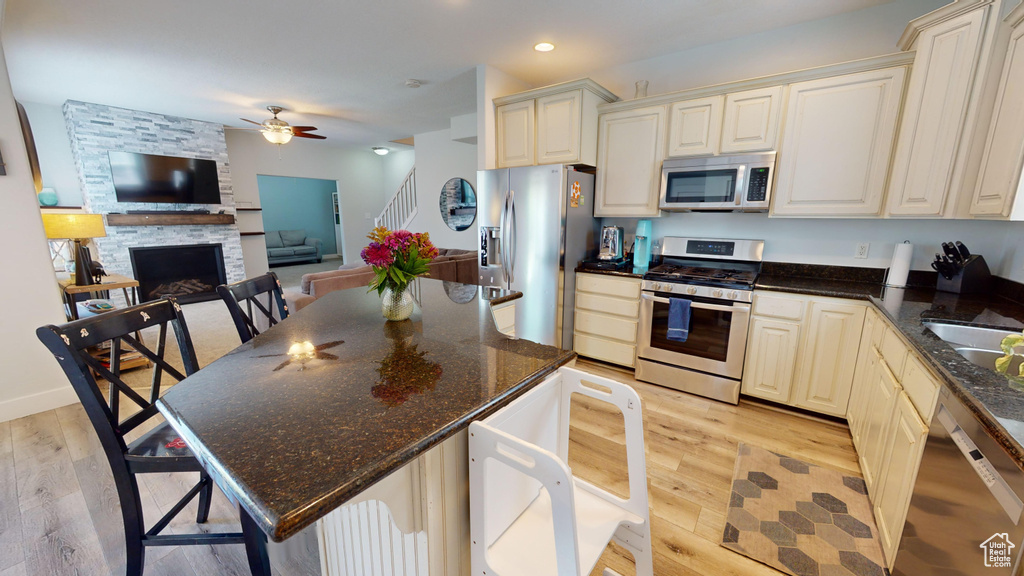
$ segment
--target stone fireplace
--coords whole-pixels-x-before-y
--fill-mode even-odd
[[[183,118],[69,100],[62,106],[83,193],[83,206],[87,212],[107,215],[135,210],[186,211],[205,209],[214,214],[220,213],[234,215],[235,209],[226,144],[222,125]],[[111,150],[214,160],[217,164],[221,201],[220,205],[123,203],[116,200],[108,155]],[[102,262],[108,272],[129,276],[136,274],[134,249],[207,245],[219,245],[220,271],[219,283],[244,280],[245,272],[239,231],[236,224],[134,225],[112,225],[108,218],[106,237],[94,239],[93,257]],[[143,288],[142,300],[150,299]]]
[[[222,248],[222,244],[197,244],[177,246],[142,247],[129,248],[134,277],[139,281],[139,297],[142,302],[159,299],[164,296],[174,296],[182,303],[211,300],[218,298],[215,287],[226,282],[226,276]]]

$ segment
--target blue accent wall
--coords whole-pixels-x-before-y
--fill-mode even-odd
[[[257,181],[261,205],[264,230],[269,231],[304,229],[308,236],[323,240],[323,254],[334,254],[339,251],[336,242],[333,203],[333,195],[337,190],[337,182],[333,180],[257,175]]]

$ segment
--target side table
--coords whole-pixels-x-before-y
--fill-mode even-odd
[[[74,284],[74,276],[58,280],[69,319],[74,320],[79,319],[77,303],[80,296],[98,292],[121,289],[127,305],[134,305],[138,303],[138,292],[139,282],[132,278],[115,274],[110,274],[103,277],[102,281],[98,284],[78,285]],[[127,348],[120,355],[120,369],[127,369],[139,367],[147,367],[151,364],[148,359],[137,351]],[[89,353],[94,357],[109,365],[110,348],[97,348]],[[143,344],[142,334],[136,333],[136,339]]]

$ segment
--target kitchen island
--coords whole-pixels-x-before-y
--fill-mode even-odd
[[[457,490],[465,464],[456,461],[465,444],[454,446],[449,454],[410,472],[432,448],[452,438],[474,421],[500,408],[576,357],[572,352],[506,336],[495,328],[491,307],[507,306],[522,294],[421,278],[413,289],[419,304],[410,320],[396,323],[383,321],[378,295],[357,288],[330,293],[171,388],[158,402],[159,408],[222,488],[270,539],[279,542],[291,537],[400,469],[416,486],[402,480],[390,492],[406,490],[412,502],[431,500],[422,490],[442,492],[433,504],[407,513],[392,509],[401,532],[425,532],[431,511],[442,505],[443,491]],[[461,495],[448,498],[463,506]],[[449,478],[437,479],[446,470]]]

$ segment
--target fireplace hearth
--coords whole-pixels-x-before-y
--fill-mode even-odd
[[[142,301],[151,301],[167,296],[173,296],[183,303],[211,300],[218,298],[215,287],[226,282],[222,244],[198,244],[193,245],[146,247],[130,248],[131,262],[135,277],[139,284],[140,297]]]

